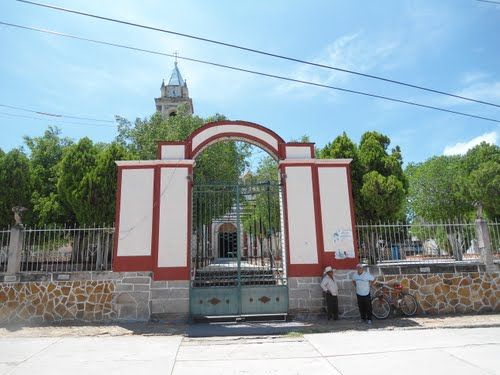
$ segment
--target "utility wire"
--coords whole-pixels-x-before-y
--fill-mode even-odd
[[[400,81],[346,69],[336,67],[329,65],[317,63],[310,61],[286,56],[234,44],[223,42],[198,36],[150,26],[98,15],[56,6],[27,0],[16,0],[19,2],[29,4],[84,16],[122,24],[179,36],[241,50],[271,57],[295,62],[308,65],[342,72],[391,83],[448,96],[464,100],[500,108],[500,104],[493,103],[467,97],[458,95],[435,89],[425,87]]]
[[[500,5],[500,2],[499,1],[485,0],[475,0],[477,1],[487,3],[495,4]]]
[[[116,127],[112,125],[100,124],[85,123],[77,122],[70,122],[56,119],[52,119],[48,120],[48,119],[31,116],[16,114],[9,113],[0,111],[0,115],[14,117],[31,119],[43,121],[53,121],[59,123],[75,125],[81,125],[103,127],[101,126],[109,127],[114,127],[112,128]]]
[[[0,107],[2,107],[24,111],[46,116],[60,118],[65,118],[82,120],[100,122],[114,123],[115,121],[110,120],[96,119],[92,118],[82,117],[67,115],[51,113],[38,111],[31,109],[15,106],[3,104],[0,104]]]
[[[454,114],[489,121],[500,123],[500,120],[452,110],[400,99],[370,93],[333,86],[309,81],[301,80],[283,76],[251,70],[204,60],[186,57],[155,51],[114,43],[80,37],[73,35],[47,30],[31,27],[8,23],[0,21],[0,24],[13,27],[51,34],[94,43],[122,48],[142,52],[176,58],[183,60],[209,65],[232,70],[292,82],[319,87],[370,97],[391,101],[424,108],[431,109]]]

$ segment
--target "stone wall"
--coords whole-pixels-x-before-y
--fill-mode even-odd
[[[76,273],[33,274],[17,276],[15,281],[10,281],[10,277],[0,276],[0,324],[19,322],[29,322],[34,323],[75,320],[86,321],[146,321],[156,317],[170,319],[187,319],[189,310],[189,284],[185,281],[153,281],[149,272],[140,273],[133,272],[125,273],[103,272],[80,272]]]
[[[500,272],[486,272],[484,265],[478,264],[457,264],[448,264],[381,266],[369,266],[369,271],[376,277],[376,281],[390,284],[401,283],[406,291],[415,296],[419,304],[418,314],[424,315],[493,312],[500,312]],[[289,311],[291,315],[303,319],[313,315],[323,314],[325,310],[323,294],[319,285],[321,277],[296,277],[289,279]],[[345,318],[355,317],[359,315],[354,287],[350,278],[351,271],[336,270],[335,275],[339,289],[339,316]]]
[[[70,320],[93,321],[146,321],[152,319],[187,320],[189,316],[189,281],[153,281],[149,272],[130,272],[126,273],[104,272],[78,272],[73,273],[35,274],[22,274],[15,277],[0,275],[0,324],[23,321],[35,323]],[[458,264],[450,265],[404,265],[369,268],[378,281],[389,283],[400,283],[419,301],[419,314],[435,314],[500,312],[500,273],[498,269],[493,272],[486,272],[484,265]],[[288,279],[289,291],[289,312],[292,317],[307,319],[324,312],[324,300],[319,277],[292,277]],[[341,318],[358,317],[358,312],[354,287],[349,277],[352,271],[337,270],[335,274],[339,288],[339,308]]]
[[[289,291],[289,311],[292,316],[301,319],[307,319],[312,315],[316,315],[324,313],[324,296],[320,286],[321,277],[294,277],[288,279]],[[357,316],[358,313],[354,287],[350,278],[351,271],[337,270],[335,276],[339,290],[339,315],[342,319]]]
[[[465,313],[500,312],[500,273],[494,273],[465,272],[461,273],[422,274],[406,275],[384,275],[377,277],[377,281],[385,282],[389,284],[400,283],[404,288],[407,291],[415,297],[419,304],[419,313],[432,315],[439,314]]]

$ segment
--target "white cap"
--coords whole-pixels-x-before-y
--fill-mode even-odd
[[[359,263],[356,265],[356,268],[362,268],[365,266],[363,264]]]
[[[327,266],[324,271],[324,273],[331,272],[333,272],[333,268],[331,266]]]

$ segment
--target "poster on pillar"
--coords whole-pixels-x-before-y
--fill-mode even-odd
[[[353,238],[352,230],[344,228],[338,228],[334,230],[330,237],[325,244],[325,251],[334,252],[335,258],[339,260],[344,259],[355,258],[355,252]]]

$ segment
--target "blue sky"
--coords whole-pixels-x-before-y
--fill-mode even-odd
[[[151,1],[45,0],[52,4],[205,37],[430,87],[500,104],[500,6],[471,0],[380,0],[375,2],[338,0],[322,1]],[[287,140],[306,134],[320,147],[344,131],[357,143],[364,131],[376,130],[390,136],[393,145],[400,145],[405,163],[422,161],[433,155],[459,153],[481,140],[499,144],[500,124],[324,89],[306,86],[180,61],[179,66],[187,82],[197,115],[204,117],[220,112],[229,118],[255,122],[271,128]],[[0,26],[0,104],[31,108],[41,111],[112,120],[116,114],[132,120],[149,116],[154,112],[154,97],[159,96],[161,80],[169,77],[173,64],[172,59]],[[388,84],[337,72],[297,64],[174,36],[59,12],[13,1],[1,1],[0,20],[98,39],[202,59],[399,98],[500,119],[500,109]],[[76,139],[87,136],[96,141],[111,141],[116,134],[114,125],[104,126],[59,123],[47,118],[40,120],[6,115],[36,116],[31,114],[0,107],[0,148],[6,151],[22,145],[24,135],[38,136],[51,124],[60,126],[64,135]]]

